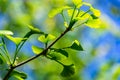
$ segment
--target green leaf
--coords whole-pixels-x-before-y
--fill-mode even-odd
[[[93,14],[94,15],[97,17],[99,17],[101,14],[99,10],[92,7],[93,6],[89,3],[83,2],[83,4],[90,7],[90,10]]]
[[[101,22],[102,21],[98,18],[99,19],[89,19],[85,24],[85,25],[90,27],[93,28],[100,28]]]
[[[82,0],[72,0],[72,1],[77,7],[78,8],[82,6]]]
[[[44,49],[36,46],[32,46],[32,51],[36,54],[40,54],[43,50]]]
[[[68,57],[68,53],[64,50],[60,49],[52,48],[50,49],[53,50],[55,52],[61,53],[63,55],[67,57]]]
[[[120,64],[119,66],[115,68],[112,78],[112,80],[118,80],[118,79],[120,75]]]
[[[31,30],[32,33],[37,34],[44,34],[44,33],[40,31],[41,30],[30,25],[26,26]]]
[[[6,37],[17,45],[19,45],[21,41],[23,41],[27,39],[27,38],[14,37],[7,35],[6,36]]]
[[[13,35],[13,32],[8,30],[0,30],[0,36],[3,35]]]
[[[69,48],[80,51],[83,51],[83,49],[79,42],[80,41],[75,40]]]
[[[0,43],[0,47],[3,46],[3,43]]]
[[[27,76],[25,73],[14,70],[13,72],[12,70],[12,74],[11,72],[10,77],[14,76],[15,77],[20,80],[24,80],[28,77]]]
[[[51,19],[52,18],[63,11],[63,10],[71,8],[72,7],[66,6],[62,6],[64,7],[56,8],[52,9],[49,13],[48,15]]]
[[[72,65],[63,65],[63,67],[64,67],[62,72],[61,73],[62,76],[65,77],[69,77],[75,74],[75,68],[74,64],[70,64]]]
[[[42,35],[37,39],[40,41],[44,43],[48,43],[50,41],[55,39],[55,36],[54,36],[50,34],[44,34],[46,35]]]
[[[94,9],[93,7],[90,9],[96,17],[99,17],[101,14],[100,10],[96,9]]]
[[[68,10],[67,11],[69,16],[72,16],[74,9],[70,9]],[[74,14],[73,19],[75,18],[78,12],[78,10],[75,10]]]

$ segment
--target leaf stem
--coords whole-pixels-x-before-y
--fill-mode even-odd
[[[7,57],[10,64],[11,65],[12,64],[9,53],[8,52],[5,42],[2,36],[3,48],[5,52],[6,57]]]

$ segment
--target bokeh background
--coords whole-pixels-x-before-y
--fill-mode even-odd
[[[120,80],[120,0],[84,0],[85,2],[89,2],[94,5],[93,6],[101,11],[101,17],[102,23],[101,28],[97,29],[93,29],[86,26],[82,26],[72,31],[66,35],[59,41],[53,46],[56,47],[60,48],[69,45],[72,41],[76,39],[79,40],[84,49],[84,51],[79,52],[71,50],[68,50],[68,51],[70,55],[66,63],[74,63],[76,67],[76,73],[74,76],[70,77],[64,78],[60,76],[60,72],[62,71],[63,67],[59,64],[53,61],[47,59],[43,57],[41,57],[25,65],[24,65],[17,69],[24,72],[29,76],[26,80]],[[26,24],[32,25],[47,33],[50,33],[56,36],[58,36],[65,28],[63,22],[63,20],[60,15],[58,15],[54,18],[48,18],[48,14],[51,9],[51,8],[63,5],[65,0],[0,0],[0,30],[5,29],[10,30],[14,32],[14,36],[18,36],[22,37],[25,33],[29,31],[29,30],[26,26],[28,25]],[[32,45],[36,45],[42,47],[43,47],[43,44],[38,41],[37,40],[38,35],[33,35],[25,44],[18,56],[18,62],[20,62],[34,55],[35,55],[32,51],[31,47]],[[13,54],[15,47],[14,43],[11,42],[11,41],[6,40],[10,54],[13,56]],[[5,73],[3,69],[3,66],[0,65],[0,80],[4,75]],[[66,0],[70,5],[71,1],[72,0]]]

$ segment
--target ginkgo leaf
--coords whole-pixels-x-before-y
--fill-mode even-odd
[[[69,77],[75,74],[75,68],[74,64],[70,64],[72,65],[63,65],[63,71],[61,73],[62,76],[65,77]]]
[[[30,29],[33,34],[37,34],[35,33],[40,34],[44,34],[44,33],[40,31],[41,30],[30,25],[26,26]]]
[[[48,43],[50,41],[55,39],[55,36],[54,36],[50,34],[45,34],[47,35],[42,35],[37,39],[40,41],[44,43]]]
[[[82,0],[72,0],[72,1],[77,7],[78,9],[81,5],[82,7]]]
[[[27,39],[27,38],[14,37],[7,35],[6,34],[6,38],[7,38],[13,42],[17,45],[19,45],[21,41],[23,41]]]
[[[87,26],[93,28],[100,28],[101,20],[99,19],[92,19],[88,20],[85,24]]]
[[[0,35],[13,35],[13,32],[8,30],[0,30]]]
[[[52,9],[49,13],[48,15],[51,19],[52,18],[63,11],[63,10],[71,8],[72,7],[66,6],[62,6],[64,7],[56,8]]]
[[[72,16],[74,10],[72,9],[68,9],[70,10],[66,10],[68,11],[68,15],[71,16]],[[75,10],[73,19],[75,16],[76,18],[76,16],[78,12],[78,10]]]
[[[80,51],[83,51],[83,49],[79,42],[80,41],[75,40],[70,47],[72,49]]]
[[[20,80],[24,80],[28,77],[27,76],[25,73],[14,70],[13,70],[11,74],[10,75],[11,78],[13,76]]]
[[[40,54],[43,50],[44,49],[36,46],[32,46],[32,51],[36,54]]]
[[[90,7],[90,11],[97,17],[99,17],[101,14],[99,10],[94,8],[93,7],[90,3],[83,2],[83,4]]]
[[[99,17],[101,14],[100,10],[92,8],[90,9],[96,17]]]
[[[50,49],[53,50],[55,52],[61,53],[63,55],[67,57],[68,57],[68,53],[64,50],[60,49],[52,48]]]

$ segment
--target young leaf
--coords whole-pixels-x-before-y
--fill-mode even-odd
[[[44,34],[44,33],[40,31],[41,30],[30,25],[26,26],[30,29],[33,34]]]
[[[93,6],[89,3],[83,2],[83,4],[90,7],[90,10],[93,14],[94,15],[97,17],[99,17],[101,14],[99,10],[92,7]]]
[[[80,51],[83,51],[83,49],[79,42],[76,40],[75,40],[69,48]]]
[[[52,48],[50,49],[53,50],[55,52],[61,53],[63,55],[67,57],[68,57],[68,53],[64,50],[60,49]]]
[[[27,75],[25,73],[14,70],[13,72],[12,70],[12,74],[11,72],[10,77],[14,76],[15,77],[19,79],[19,80],[23,80],[27,78]]]
[[[14,37],[7,35],[6,36],[6,37],[17,45],[19,45],[21,41],[23,41],[27,39],[28,38],[24,38]]]
[[[32,46],[32,51],[36,54],[38,54],[42,52],[43,50],[44,49],[36,46]]]
[[[85,25],[90,27],[93,28],[100,28],[101,20],[99,19],[89,19],[85,24]]]
[[[62,72],[61,73],[62,76],[65,77],[69,77],[75,74],[75,68],[74,64],[70,64],[72,65],[63,65],[63,67],[64,67]]]
[[[72,0],[72,1],[76,6],[78,8],[82,6],[82,0]]]
[[[13,35],[13,32],[8,30],[0,30],[0,36],[3,35]]]
[[[55,39],[55,36],[54,36],[50,34],[45,34],[47,35],[42,35],[37,39],[40,41],[44,43],[47,43],[52,40]]]
[[[67,6],[63,6],[63,7],[53,9],[49,12],[48,16],[51,18],[52,18],[63,11],[63,10],[71,8],[72,7]]]

